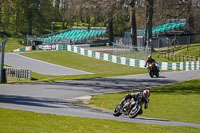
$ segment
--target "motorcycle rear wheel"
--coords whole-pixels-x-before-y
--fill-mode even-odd
[[[141,109],[141,105],[136,105],[136,107],[133,107],[129,113],[129,117],[131,118],[135,118],[138,114],[139,116],[139,113]]]

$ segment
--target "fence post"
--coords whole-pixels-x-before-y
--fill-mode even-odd
[[[172,62],[173,60],[174,55],[171,54]]]
[[[168,61],[169,59],[169,52],[168,54]]]
[[[175,62],[177,60],[176,55],[175,53]]]

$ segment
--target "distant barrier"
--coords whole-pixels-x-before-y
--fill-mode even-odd
[[[126,65],[136,67],[144,68],[145,62],[145,60],[136,59],[125,57],[118,56],[110,54],[98,52],[90,50],[89,50],[75,46],[71,45],[63,44],[56,44],[55,49],[56,50],[64,50],[69,51],[86,56],[111,62]],[[199,70],[200,68],[200,57],[198,61],[176,62],[172,63],[168,62],[159,62],[160,69],[163,70]],[[19,49],[15,51],[20,51],[20,49]]]
[[[31,80],[32,78],[32,71],[31,70],[19,69],[7,67],[4,67],[6,71],[6,74],[7,78],[10,77],[16,78],[18,80],[22,79],[20,78],[27,79]]]

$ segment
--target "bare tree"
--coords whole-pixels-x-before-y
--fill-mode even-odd
[[[150,46],[151,45],[150,42],[152,38],[152,28],[153,14],[153,10],[154,0],[146,0],[146,28],[145,37],[147,45],[146,43],[146,45]]]
[[[136,0],[131,0],[129,4],[130,6],[130,16],[131,30],[131,35],[133,42],[132,40],[132,45],[135,46],[137,46],[137,30],[136,15]]]

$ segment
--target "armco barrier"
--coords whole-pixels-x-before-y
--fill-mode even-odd
[[[6,75],[9,77],[13,77],[19,79],[21,79],[22,78],[31,80],[32,78],[32,71],[29,70],[19,69],[7,67],[3,67],[6,69]]]
[[[145,62],[145,60],[141,60],[124,57],[121,57],[109,54],[87,50],[86,49],[71,45],[57,44],[56,46],[56,50],[65,50],[79,54],[86,56],[111,62],[125,65],[137,67],[144,68]],[[160,67],[160,70],[200,70],[200,59],[199,57],[199,61],[195,61],[179,62],[172,63],[168,62],[158,62]],[[23,49],[16,49],[18,50],[14,50],[14,52],[19,52],[25,50]]]

